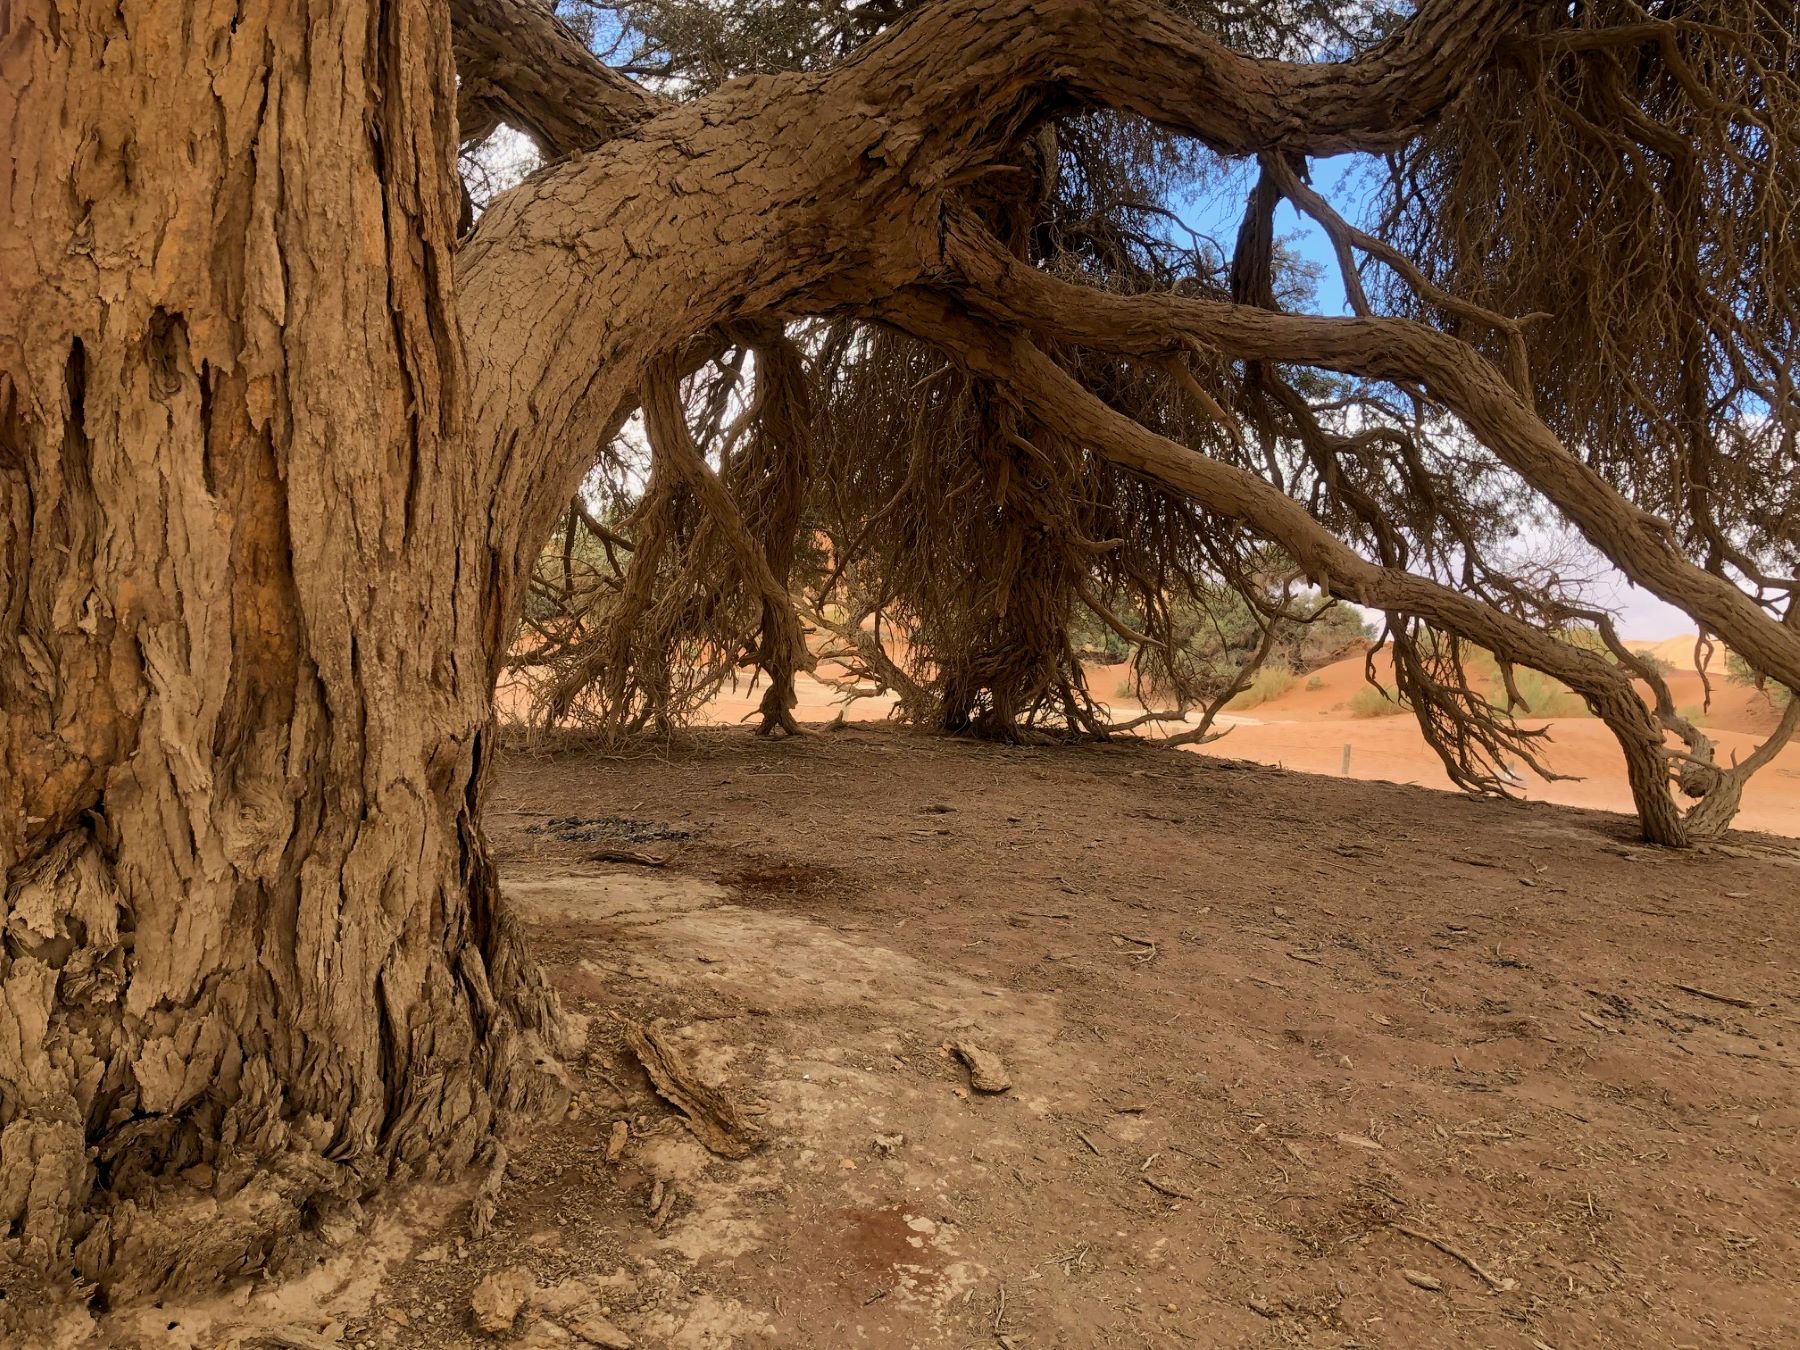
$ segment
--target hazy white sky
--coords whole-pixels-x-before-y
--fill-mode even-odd
[[[1616,572],[1597,588],[1594,598],[1599,604],[1616,612],[1620,636],[1628,641],[1650,641],[1695,633],[1697,624],[1680,610],[1630,583]]]

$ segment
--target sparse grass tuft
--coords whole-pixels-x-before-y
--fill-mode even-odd
[[[1239,709],[1246,709],[1259,706],[1280,697],[1290,691],[1297,681],[1297,677],[1291,669],[1283,665],[1268,665],[1257,671],[1248,686],[1232,700],[1228,706]]]
[[[1356,718],[1377,718],[1398,715],[1408,710],[1398,700],[1394,690],[1365,685],[1350,699],[1348,704],[1351,715]]]

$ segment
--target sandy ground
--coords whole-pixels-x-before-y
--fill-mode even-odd
[[[1304,677],[1282,698],[1221,718],[1229,737],[1205,751],[1311,773],[1340,775],[1349,749],[1349,777],[1458,791],[1409,715],[1362,719],[1351,713],[1351,701],[1366,684],[1364,658],[1358,654]],[[1545,765],[1563,778],[1548,780],[1525,770],[1518,791],[1523,798],[1614,811],[1632,810],[1622,754],[1602,723],[1592,717],[1521,720],[1548,733]],[[1710,706],[1700,719],[1725,760],[1746,755],[1765,738],[1777,720],[1771,704],[1761,692],[1726,680],[1722,652],[1715,652],[1710,669]],[[1750,782],[1737,823],[1742,828],[1800,837],[1800,744],[1798,740]],[[1694,665],[1694,639],[1690,636],[1631,645],[1659,656],[1676,668],[1666,676],[1678,709],[1699,709],[1709,696]],[[1127,721],[1147,709],[1117,692],[1128,680],[1127,666],[1091,666],[1088,686],[1108,703],[1115,721]],[[702,725],[733,725],[754,721],[760,691],[746,684],[726,691],[703,711]],[[840,708],[837,691],[802,676],[797,717],[803,724],[828,722]],[[864,699],[852,705],[851,716],[868,719],[887,715],[892,699]],[[1376,677],[1392,688],[1391,667],[1384,653],[1376,654]],[[1143,734],[1165,735],[1181,730],[1181,724],[1152,724]]]
[[[1641,1346],[1791,1346],[1800,1315],[1800,959],[1792,935],[1800,849],[1764,836],[1679,856],[1637,846],[1627,818],[1290,773],[1132,745],[1010,750],[856,725],[786,743],[720,730],[665,759],[562,754],[506,758],[490,818],[505,883],[572,1014],[589,1018],[575,1113],[518,1139],[491,1235],[472,1239],[458,1193],[413,1193],[303,1286],[246,1292],[228,1308],[155,1310],[140,1343],[379,1347],[636,1345],[640,1347]],[[700,1147],[624,1048],[624,1020],[660,1023],[761,1136],[747,1159],[722,1160]],[[511,1326],[490,1342],[470,1326],[470,1294],[507,1270],[529,1294]],[[945,1047],[963,1039],[1000,1057],[1013,1086],[985,1095]],[[623,849],[665,860],[659,868],[598,861]],[[629,1136],[616,1162],[606,1152],[619,1121]]]

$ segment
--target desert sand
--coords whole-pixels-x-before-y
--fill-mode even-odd
[[[582,1344],[704,1350],[962,1350],[975,1347],[1641,1347],[1790,1345],[1800,1317],[1795,947],[1788,934],[1800,847],[1757,838],[1677,855],[1640,846],[1626,817],[1316,777],[1136,743],[1012,748],[864,724],[785,741],[705,729],[658,754],[604,755],[556,740],[501,756],[488,821],[503,885],[586,1047],[568,1062],[574,1108],[514,1139],[489,1233],[471,1232],[466,1192],[434,1184],[376,1207],[373,1241],[298,1279],[208,1307],[139,1309],[140,1345],[579,1350]],[[628,1049],[630,1026],[652,1026],[739,1115],[748,1156],[710,1153]],[[480,1335],[471,1313],[502,1286],[521,1304],[504,1340]],[[997,1058],[1011,1088],[984,1092],[954,1048],[961,1042]],[[1293,720],[1334,749],[1339,724]]]
[[[1339,776],[1349,747],[1349,778],[1457,791],[1409,714],[1374,718],[1354,716],[1350,703],[1366,685],[1364,656],[1347,658],[1299,679],[1289,693],[1254,708],[1220,717],[1229,734],[1199,752],[1311,773]],[[1621,752],[1603,724],[1592,717],[1524,718],[1525,725],[1546,730],[1549,739],[1543,757],[1551,772],[1568,776],[1549,781],[1525,769],[1517,792],[1524,799],[1629,813],[1632,809]],[[1725,678],[1723,653],[1716,650],[1709,665],[1711,701],[1701,721],[1725,760],[1749,753],[1777,723],[1774,709],[1763,693]],[[1736,827],[1800,837],[1800,742],[1795,743],[1750,782]],[[1694,666],[1695,640],[1691,635],[1631,644],[1633,650],[1651,652],[1675,668],[1666,676],[1678,708],[1700,708],[1708,695]],[[727,690],[703,711],[702,725],[733,725],[754,720],[760,690],[745,683]],[[1125,721],[1146,710],[1137,702],[1116,695],[1129,674],[1125,665],[1090,667],[1090,688],[1107,702],[1116,721]],[[842,706],[837,691],[804,676],[799,680],[797,718],[803,724],[829,722]],[[880,719],[894,707],[892,698],[857,699],[847,714],[853,720]],[[1385,651],[1375,653],[1376,677],[1391,688],[1391,664]],[[1177,723],[1146,727],[1147,734],[1167,734],[1181,729]]]

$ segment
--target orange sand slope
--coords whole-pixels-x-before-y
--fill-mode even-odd
[[[1454,787],[1410,715],[1369,718],[1353,717],[1349,702],[1366,686],[1364,657],[1355,655],[1300,679],[1288,693],[1248,710],[1225,716],[1231,730],[1210,752],[1307,772],[1339,774],[1348,746],[1351,778],[1411,783],[1450,790]],[[1632,810],[1622,756],[1603,723],[1590,717],[1526,719],[1526,725],[1547,729],[1550,740],[1543,757],[1550,770],[1571,777],[1548,782],[1528,772],[1521,794],[1533,799],[1626,812]],[[1774,710],[1762,692],[1725,680],[1721,655],[1711,663],[1712,701],[1700,722],[1727,761],[1748,754],[1776,724]],[[1800,837],[1800,744],[1793,744],[1751,781],[1736,823],[1740,828]],[[1701,677],[1692,668],[1693,638],[1633,645],[1634,650],[1649,650],[1678,667],[1664,676],[1678,707],[1699,707],[1704,699]],[[1126,672],[1121,668],[1094,671],[1094,689],[1112,691]],[[1391,687],[1391,662],[1385,650],[1375,653],[1376,676]],[[1129,710],[1123,702],[1113,710],[1120,717]]]

